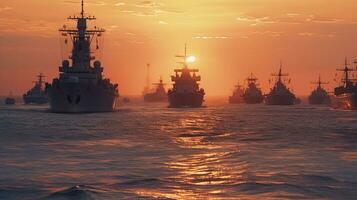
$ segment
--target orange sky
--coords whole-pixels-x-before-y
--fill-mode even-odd
[[[188,44],[190,54],[194,54],[199,60],[193,65],[201,70],[202,84],[208,95],[229,95],[238,80],[242,81],[252,72],[259,78],[264,92],[268,92],[270,74],[278,70],[280,59],[284,64],[284,70],[291,75],[293,90],[300,95],[308,94],[312,88],[310,82],[316,79],[319,73],[326,80],[332,83],[328,88],[333,88],[335,69],[343,64],[345,55],[352,60],[357,53],[355,38],[357,34],[357,2],[353,0],[277,0],[162,0],[155,1],[134,0],[87,0],[86,11],[98,18],[96,24],[106,29],[102,62],[105,68],[104,74],[119,84],[120,94],[141,94],[145,83],[147,61],[152,65],[151,80],[157,80],[161,74],[167,83],[178,61],[172,56],[183,51],[184,42]],[[11,91],[16,94],[22,94],[31,87],[36,75],[40,72],[46,73],[48,82],[58,75],[58,67],[61,62],[61,55],[58,28],[67,22],[65,17],[78,13],[80,9],[79,1],[75,0],[0,0],[0,95],[6,95]]]

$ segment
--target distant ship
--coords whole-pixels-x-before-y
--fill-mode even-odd
[[[14,105],[16,102],[15,98],[9,97],[8,96],[5,100],[5,104],[8,105]]]
[[[163,82],[162,78],[160,78],[159,83],[152,84],[156,86],[155,90],[150,92],[151,91],[147,91],[144,95],[144,101],[147,102],[167,102],[168,100],[168,96],[165,88],[165,84]]]
[[[331,105],[336,108],[343,109],[356,110],[357,108],[357,80],[355,79],[351,79],[350,76],[350,72],[355,71],[357,70],[348,67],[347,58],[345,62],[345,67],[342,69],[338,69],[338,71],[343,71],[344,75],[342,79],[342,85],[338,87],[335,88],[334,93],[334,101]]]
[[[6,98],[5,99],[4,103],[7,105],[14,105],[16,102],[15,98],[12,97],[12,93],[10,93],[10,95]]]
[[[322,86],[322,84],[328,84],[326,81],[326,83],[321,81],[321,77],[319,75],[319,78],[317,82],[313,82],[313,84],[317,84],[317,88],[311,92],[311,93],[308,99],[310,104],[315,104],[319,105],[324,104],[329,104],[331,99],[327,92]]]
[[[243,94],[244,96],[244,90],[243,86],[238,83],[235,87],[234,91],[233,92],[232,96],[229,97],[229,103],[232,104],[237,104],[244,103]]]
[[[185,45],[185,54],[182,56],[176,56],[184,59],[184,61],[179,63],[184,66],[180,69],[175,69],[175,75],[170,77],[174,83],[173,88],[168,91],[169,107],[201,107],[203,103],[205,94],[204,89],[200,88],[198,82],[201,81],[201,77],[195,74],[200,71],[197,69],[190,69],[187,63],[194,62],[195,57],[191,56],[187,56],[187,49]]]
[[[70,113],[95,112],[107,112],[114,111],[116,100],[119,96],[117,84],[112,84],[109,79],[104,79],[102,74],[103,70],[100,60],[94,60],[97,58],[92,54],[100,49],[99,43],[99,39],[106,30],[95,27],[92,29],[88,29],[87,22],[97,20],[94,16],[85,15],[84,8],[84,4],[82,0],[82,8],[80,16],[71,16],[67,19],[76,21],[76,28],[68,28],[65,26],[59,30],[65,38],[64,42],[67,46],[70,40],[72,51],[69,59],[72,61],[67,60],[63,60],[62,64],[59,68],[60,73],[59,78],[53,79],[52,85],[48,84],[46,90],[49,96],[50,108],[51,112]],[[96,42],[95,48],[91,43]]]
[[[251,73],[250,77],[247,78],[248,86],[244,91],[243,96],[244,102],[248,104],[258,104],[263,102],[264,98],[263,94],[260,88],[258,88],[258,84],[256,83],[258,79],[255,77],[254,77],[252,73]]]
[[[151,86],[150,79],[150,64],[147,64],[147,75],[146,86],[144,89],[143,93],[143,97],[145,102],[167,102],[168,100],[168,96],[165,88],[165,84],[163,82],[162,77],[160,77],[159,83],[152,84],[155,86],[155,89],[151,89],[150,84]]]
[[[275,76],[279,78],[278,79],[268,95],[266,95],[265,102],[268,105],[293,105],[297,103],[297,101],[296,97],[284,83],[282,79],[283,76],[288,76],[288,74],[283,74],[282,71],[282,66],[281,64],[278,74],[274,74],[271,76]]]
[[[32,88],[23,95],[23,99],[25,104],[44,104],[48,103],[48,98],[44,87],[44,83],[43,78],[45,77],[41,74],[39,74],[38,77],[38,81],[36,81],[34,87]]]

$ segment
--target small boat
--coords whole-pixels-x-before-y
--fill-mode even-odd
[[[5,100],[5,104],[8,105],[14,105],[16,102],[15,98],[9,97],[8,96]]]
[[[11,91],[9,95],[5,100],[6,101],[4,101],[6,105],[14,105],[16,102],[15,98],[13,96]]]

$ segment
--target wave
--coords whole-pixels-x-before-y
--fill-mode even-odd
[[[66,189],[52,194],[42,199],[45,200],[95,200],[94,194],[98,194],[98,192],[94,188],[83,185],[77,185]]]

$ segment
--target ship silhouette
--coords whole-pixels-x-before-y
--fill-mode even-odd
[[[229,103],[232,104],[237,104],[244,103],[243,94],[244,96],[244,90],[243,86],[238,83],[240,82],[238,82],[233,91],[232,97],[231,95],[229,98]]]
[[[250,76],[250,77],[247,78],[247,81],[248,87],[244,90],[243,97],[244,102],[248,104],[258,104],[263,102],[264,98],[264,97],[260,88],[258,88],[257,80],[259,80],[255,77],[254,76],[252,72]]]
[[[349,109],[353,110],[357,109],[357,79],[355,79],[351,78],[351,73],[357,71],[357,69],[354,69],[350,68],[346,58],[344,68],[336,70],[344,72],[343,73],[343,77],[341,80],[341,85],[339,86],[334,89],[334,97],[332,105],[333,107],[341,109]]]
[[[145,102],[167,102],[168,100],[168,96],[165,87],[166,84],[164,84],[161,76],[158,83],[151,84],[155,86],[155,88],[151,88],[150,85],[151,85],[150,80],[150,73],[149,75],[150,68],[150,64],[147,64],[147,84],[143,92],[143,97]]]
[[[44,81],[43,79],[44,77],[42,73],[41,72],[38,76],[38,81],[35,81],[35,84],[33,88],[32,88],[23,95],[23,99],[25,104],[44,104],[48,103],[48,98],[45,89],[44,85]]]
[[[281,77],[288,76],[288,74],[283,74],[282,71],[282,65],[281,63],[280,68],[278,74],[272,74],[272,76],[278,77],[277,80],[274,85],[269,94],[266,95],[265,99],[265,103],[268,105],[293,105],[298,101],[296,97],[284,83]]]
[[[175,69],[175,75],[170,77],[173,83],[174,81],[173,88],[168,91],[169,107],[173,107],[177,108],[182,107],[201,107],[203,103],[205,93],[203,88],[200,88],[198,82],[201,81],[201,77],[195,74],[200,71],[197,69],[189,69],[188,62],[191,57],[187,55],[187,47],[185,44],[185,50],[184,55],[175,56],[184,59],[182,62],[178,62],[183,66],[179,69]]]
[[[11,91],[10,93],[5,99],[4,103],[7,105],[14,105],[16,102],[15,98],[13,96]]]
[[[155,87],[154,91],[147,91],[144,95],[144,101],[147,102],[167,102],[168,100],[168,96],[165,87],[165,82],[164,84],[162,79],[161,77],[158,83],[154,83]]]
[[[317,105],[326,104],[330,104],[331,99],[330,98],[327,91],[321,86],[324,84],[328,84],[328,82],[322,82],[321,77],[320,75],[317,82],[313,82],[313,84],[317,84],[317,86],[311,93],[308,99],[310,104]]]
[[[7,105],[14,105],[16,102],[15,98],[13,96],[11,91],[10,93],[5,99],[4,103]]]
[[[76,28],[68,28],[65,26],[59,30],[63,37],[65,37],[64,45],[71,45],[72,51],[68,61],[67,59],[63,60],[62,64],[59,68],[59,78],[53,79],[52,84],[49,84],[45,87],[49,97],[50,108],[51,112],[70,113],[95,112],[109,112],[114,110],[116,101],[119,95],[118,90],[118,85],[110,83],[110,80],[103,77],[103,68],[100,61],[95,58],[92,52],[100,50],[99,39],[106,30],[97,27],[89,28],[88,25],[89,21],[93,21],[97,19],[94,16],[86,15],[84,11],[84,2],[82,1],[82,9],[79,16],[71,16],[67,19],[76,21]],[[95,45],[91,44],[95,42]]]

